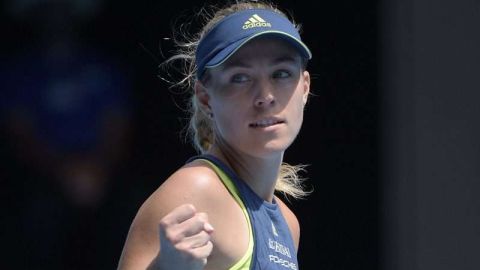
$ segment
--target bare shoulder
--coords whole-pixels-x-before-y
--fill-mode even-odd
[[[223,184],[218,180],[217,174],[203,162],[197,160],[184,166],[171,175],[152,195],[146,203],[148,207],[152,207],[162,216],[181,204],[190,203],[195,205],[199,211],[208,210],[210,207],[215,206],[215,201],[224,197],[222,195],[224,188]]]
[[[215,213],[214,211],[225,198],[227,194],[223,185],[218,179],[217,174],[203,162],[197,160],[186,165],[174,172],[144,203],[139,210],[134,222],[138,219],[138,221],[157,225],[162,218],[177,207],[183,204],[191,204],[195,206],[196,211],[200,212]],[[155,233],[158,228],[154,227]]]
[[[288,225],[296,248],[298,249],[299,242],[300,238],[300,225],[298,220],[296,216],[290,208],[277,196],[275,196],[275,198],[285,219],[286,219]]]
[[[120,262],[120,269],[145,269],[149,264],[157,255],[160,249],[158,232],[161,219],[174,209],[183,204],[192,204],[198,212],[206,212],[210,215],[215,213],[215,206],[223,205],[219,202],[227,198],[228,194],[214,171],[200,161],[193,161],[174,172],[162,185],[147,198],[138,211],[130,227]]]

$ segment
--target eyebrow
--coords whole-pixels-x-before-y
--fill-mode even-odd
[[[250,68],[251,66],[246,62],[241,59],[234,59],[236,60],[228,61],[223,65],[222,70],[227,70],[231,68],[237,67],[246,68]],[[296,57],[287,55],[283,55],[278,57],[277,57],[272,61],[270,62],[274,65],[275,65],[287,62],[287,63],[291,62],[292,63],[297,63],[297,62],[301,63],[299,55],[298,57]]]

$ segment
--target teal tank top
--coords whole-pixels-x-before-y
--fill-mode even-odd
[[[239,178],[235,172],[219,159],[212,155],[200,155],[191,158],[186,162],[190,162],[196,159],[201,159],[206,161],[210,164],[229,191],[243,210],[250,228],[250,239],[246,254],[229,270],[288,270],[286,269],[298,270],[297,254],[291,234],[287,224],[280,210],[279,206],[274,199],[272,203],[265,201],[256,194],[243,180]]]

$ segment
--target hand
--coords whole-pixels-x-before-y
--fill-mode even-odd
[[[208,222],[208,218],[207,213],[197,212],[194,206],[189,204],[185,204],[176,208],[168,214],[160,221],[159,230],[161,250],[156,262],[160,269],[203,269],[207,262],[207,258],[211,254],[213,246],[212,242],[210,241],[213,228]]]

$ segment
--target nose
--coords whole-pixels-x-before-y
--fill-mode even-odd
[[[257,94],[255,98],[255,102],[254,102],[256,107],[265,107],[270,106],[275,104],[274,88],[270,81],[268,80],[262,80],[257,83],[257,90],[258,88]]]

